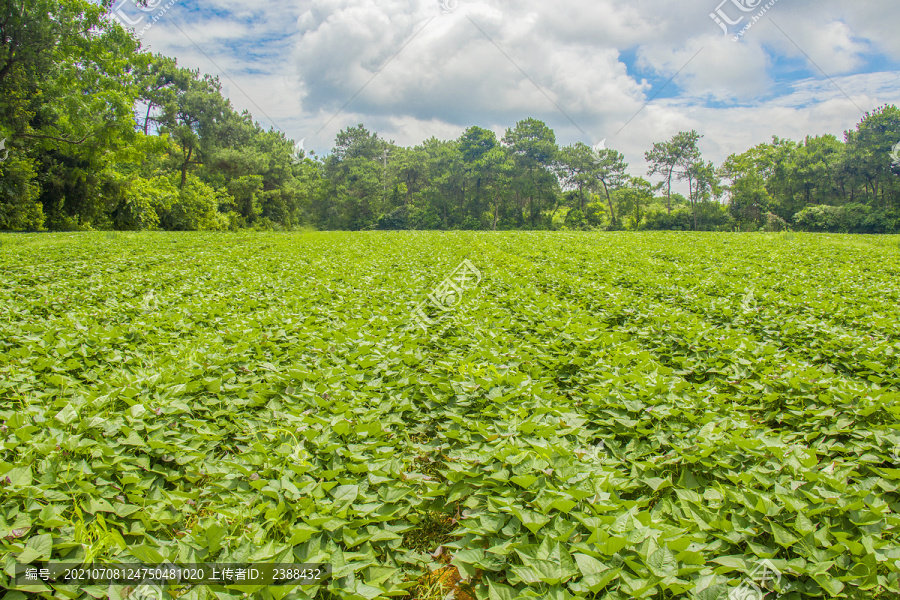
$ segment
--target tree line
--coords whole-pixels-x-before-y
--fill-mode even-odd
[[[109,17],[112,0],[0,0],[0,230],[293,229],[549,229],[796,230],[879,233],[900,233],[900,109],[885,105],[865,114],[854,130],[795,141],[778,138],[729,157],[718,167],[701,156],[699,132],[686,130],[646,150],[647,176],[632,175],[621,151],[579,143],[561,147],[551,127],[533,117],[521,120],[501,135],[474,125],[455,140],[430,139],[414,147],[401,147],[360,125],[342,130],[324,157],[299,151],[285,133],[261,127],[248,112],[235,111],[217,78],[178,66],[176,59],[144,51],[135,36]]]

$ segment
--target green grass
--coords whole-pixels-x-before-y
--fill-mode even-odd
[[[168,590],[181,598],[423,598],[446,592],[429,572],[449,562],[479,598],[724,599],[749,583],[771,591],[767,598],[894,598],[900,588],[900,492],[900,261],[897,238],[798,234],[552,233],[334,233],[100,234],[0,235],[0,562],[0,587],[15,587],[8,576],[15,560],[229,562],[332,562],[336,579],[325,588],[258,587]],[[447,313],[427,309],[434,326],[419,329],[410,314],[466,258],[482,277]],[[109,590],[34,586],[5,597],[105,597]],[[779,571],[780,580],[759,581],[762,560]]]

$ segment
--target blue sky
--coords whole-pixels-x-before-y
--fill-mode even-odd
[[[151,0],[149,9],[139,10],[131,0],[119,0],[119,7],[140,32],[154,18],[158,19],[140,35],[147,49],[177,57],[181,65],[219,76],[235,108],[249,110],[262,125],[275,127],[319,153],[328,152],[338,130],[361,123],[400,144],[415,145],[430,137],[455,138],[470,124],[502,131],[524,117],[540,118],[553,127],[561,144],[607,140],[607,146],[624,152],[634,174],[644,174],[643,152],[681,130],[697,129],[705,157],[718,164],[729,155],[778,136],[796,139],[852,129],[865,112],[883,104],[900,104],[900,37],[893,31],[900,20],[900,4],[883,2],[851,3],[844,0],[630,0],[514,0],[274,0],[252,4],[244,0]],[[736,24],[723,31],[711,15]],[[735,41],[731,41],[755,15],[757,21]]]

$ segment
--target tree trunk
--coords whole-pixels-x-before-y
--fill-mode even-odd
[[[693,178],[689,176],[689,200],[692,208],[694,227],[694,231],[697,231],[697,200],[695,196],[693,185]]]
[[[466,185],[464,179],[461,189],[460,207],[460,211],[463,215],[466,213],[465,209]]]
[[[671,179],[673,174],[674,166],[672,166],[669,170],[667,177],[667,207],[668,213],[670,216],[672,211],[671,200]]]
[[[189,148],[187,158],[183,163],[181,169],[181,183],[180,188],[183,189],[186,184],[187,170],[192,156],[193,148]]]
[[[601,178],[601,182],[604,188],[605,192],[607,198],[611,216],[613,228],[618,228],[618,224],[617,217],[614,210],[612,205],[611,198],[608,188],[605,182]]]
[[[150,113],[154,105],[151,101],[148,105],[147,114],[146,112],[144,127],[143,132],[146,137],[148,135],[149,125]]]

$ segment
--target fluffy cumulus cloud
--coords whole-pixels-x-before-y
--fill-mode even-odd
[[[430,137],[453,138],[473,123],[499,131],[530,115],[552,125],[561,143],[607,141],[607,145],[624,151],[636,174],[644,171],[643,153],[652,143],[692,127],[704,135],[702,148],[714,162],[775,136],[801,138],[808,134],[837,133],[854,126],[865,111],[885,103],[900,103],[899,41],[889,24],[900,21],[900,4],[852,3],[837,0],[635,0],[626,3],[609,0],[278,0],[252,5],[242,0],[176,0],[176,5],[143,38],[153,50],[177,56],[182,64],[219,76],[236,107],[249,109],[262,124],[273,124],[320,152],[328,150],[337,131],[360,122],[401,144],[417,144]]]

